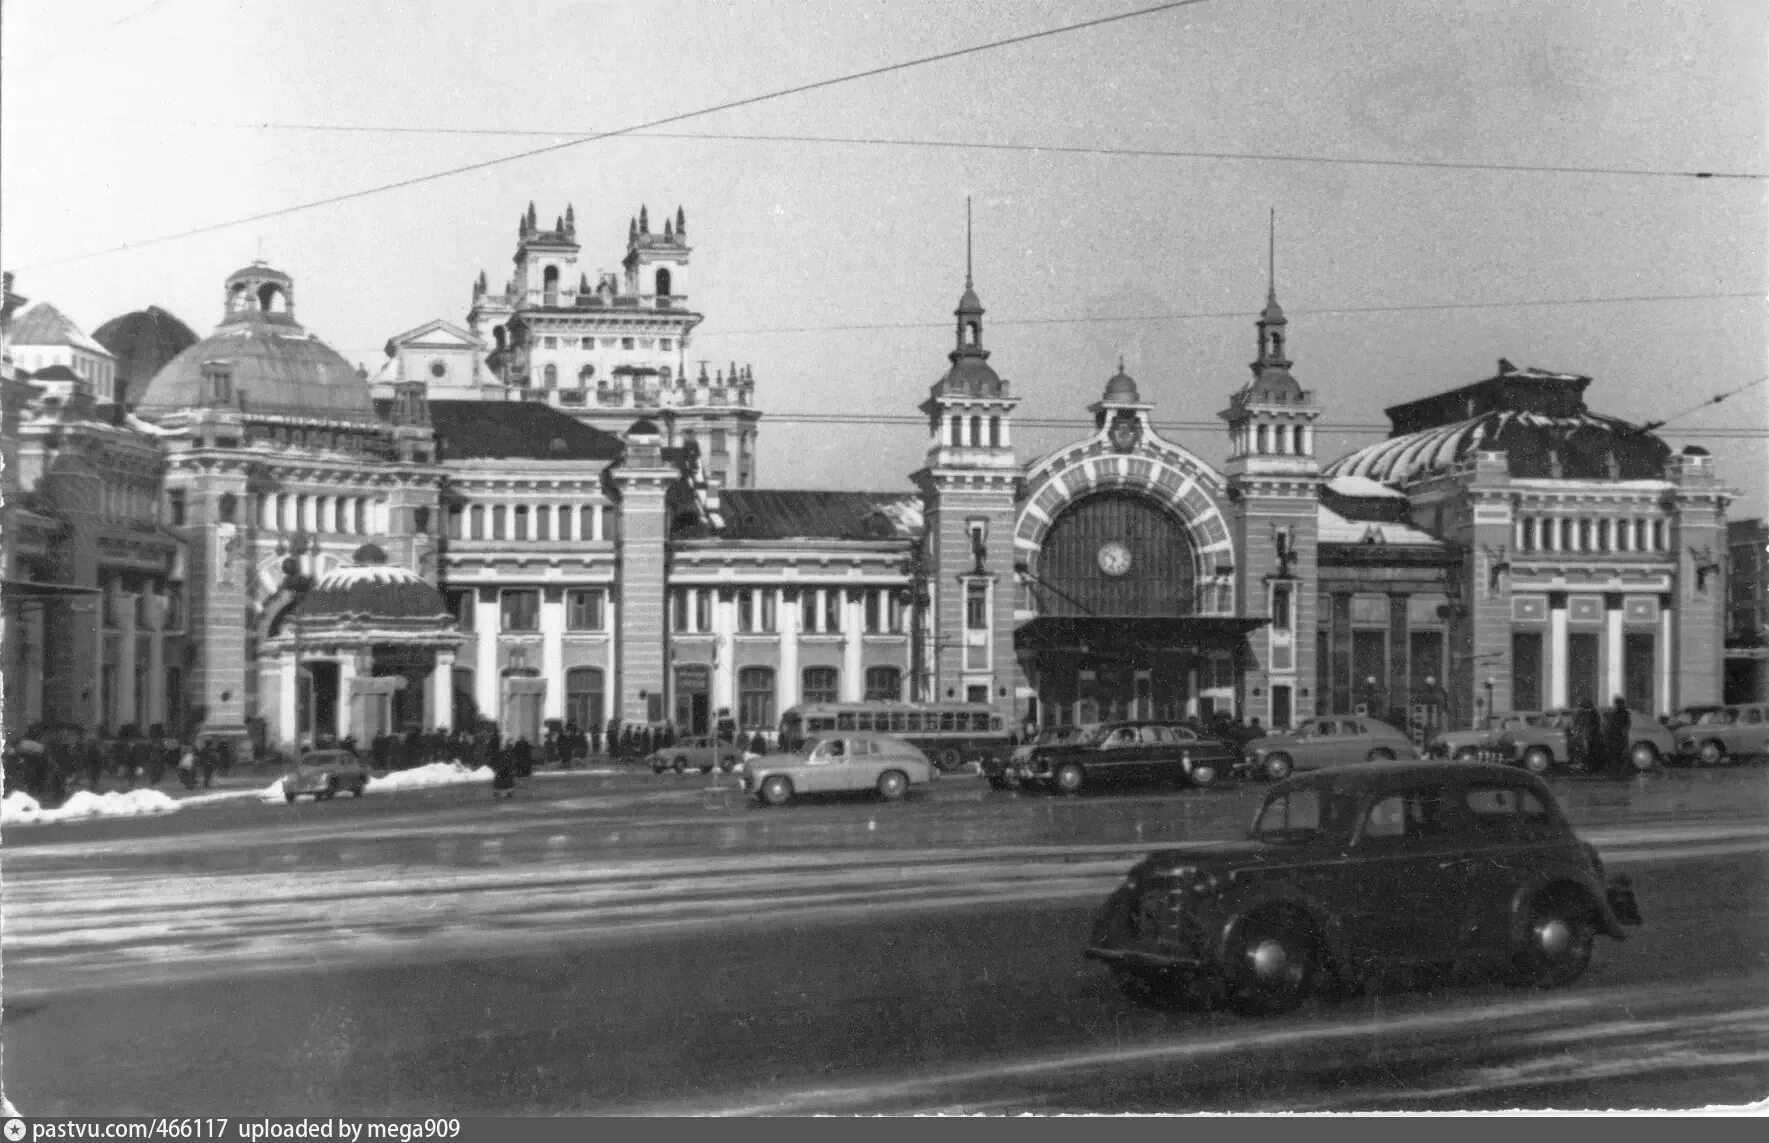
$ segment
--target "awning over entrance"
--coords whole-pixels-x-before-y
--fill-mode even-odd
[[[1269,622],[1265,617],[1201,616],[1135,617],[1083,617],[1043,616],[1023,624],[1015,631],[1015,645],[1017,650],[1114,650],[1173,651],[1200,648],[1231,648],[1238,647],[1247,634]]]

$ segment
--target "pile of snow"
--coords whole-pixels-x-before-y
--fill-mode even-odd
[[[479,782],[491,782],[495,775],[490,767],[471,768],[458,762],[432,763],[410,769],[391,771],[383,777],[371,778],[367,786],[367,793],[388,793],[411,789],[421,789]]]
[[[88,791],[77,791],[59,808],[45,809],[32,797],[19,791],[8,794],[0,804],[0,824],[44,823],[97,817],[134,816],[175,811],[180,808],[178,802],[157,790],[137,789],[128,791],[112,791],[96,795]]]

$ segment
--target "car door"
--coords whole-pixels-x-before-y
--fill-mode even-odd
[[[1331,764],[1336,746],[1336,727],[1333,719],[1318,719],[1304,724],[1293,742],[1293,761],[1297,770],[1317,768]]]
[[[1368,800],[1353,840],[1348,876],[1354,879],[1356,907],[1347,918],[1346,940],[1363,957],[1408,963],[1438,963],[1453,960],[1460,928],[1464,873],[1445,783],[1429,783],[1381,793]]]
[[[1109,733],[1097,753],[1096,759],[1089,763],[1089,769],[1104,781],[1119,782],[1134,778],[1140,763],[1142,745],[1135,727],[1126,726],[1116,728]]]
[[[847,740],[831,736],[822,740],[805,759],[805,764],[795,776],[795,785],[801,790],[811,793],[826,792],[836,788],[839,780],[838,769],[844,764],[847,754]]]
[[[1460,938],[1464,951],[1495,958],[1506,956],[1510,947],[1511,906],[1517,892],[1540,861],[1542,847],[1566,844],[1553,816],[1531,789],[1499,779],[1475,778],[1454,793],[1462,840],[1461,851],[1464,906]]]

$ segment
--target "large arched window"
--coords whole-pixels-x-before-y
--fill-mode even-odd
[[[875,666],[867,669],[865,677],[865,701],[893,701],[901,698],[901,672],[898,668],[889,666]]]
[[[739,726],[745,730],[773,730],[776,722],[775,701],[775,675],[773,669],[766,667],[744,667],[739,672]]]
[[[558,374],[557,366],[553,364],[547,364],[543,370],[543,387],[549,390],[557,388]]]
[[[660,296],[668,296],[672,294],[672,278],[670,270],[666,268],[660,268],[656,271],[655,282],[655,293]]]
[[[551,304],[555,301],[558,289],[560,273],[557,267],[548,265],[543,271],[542,280],[547,304]]]
[[[1193,589],[1197,569],[1193,543],[1185,523],[1157,501],[1129,490],[1108,490],[1075,501],[1058,516],[1041,543],[1033,590],[1040,614],[1115,617],[1190,615],[1199,609]]]
[[[839,671],[832,667],[808,667],[803,670],[801,696],[803,703],[828,703],[838,701],[839,695]]]
[[[605,715],[604,673],[601,669],[592,667],[577,667],[566,671],[565,720],[586,731],[602,725]]]

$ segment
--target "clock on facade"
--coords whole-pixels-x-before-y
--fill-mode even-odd
[[[1098,565],[1105,574],[1113,576],[1121,576],[1127,574],[1131,567],[1132,559],[1130,550],[1124,544],[1113,541],[1101,546],[1097,554]]]

